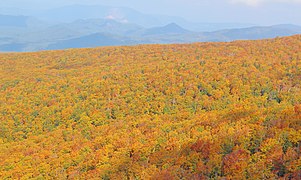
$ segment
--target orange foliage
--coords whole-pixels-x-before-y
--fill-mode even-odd
[[[0,179],[281,179],[300,179],[301,152],[301,35],[257,41],[245,41],[164,45],[146,45],[96,48],[90,49],[75,49],[60,51],[47,51],[31,53],[0,53]]]

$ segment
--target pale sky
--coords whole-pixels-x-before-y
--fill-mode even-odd
[[[0,8],[9,7],[43,9],[75,4],[92,5],[103,5],[116,6],[129,7],[142,12],[150,14],[162,14],[182,17],[188,20],[196,22],[235,22],[259,24],[265,25],[280,24],[296,24],[301,25],[301,0],[153,0],[149,1],[141,0],[0,0]]]

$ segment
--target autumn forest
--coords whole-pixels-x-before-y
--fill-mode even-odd
[[[45,51],[30,53],[0,53],[0,179],[182,179],[301,179],[301,35],[288,37],[253,41],[244,41],[163,45],[144,45],[61,50],[62,51]]]

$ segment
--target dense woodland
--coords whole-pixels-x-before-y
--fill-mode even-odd
[[[29,53],[0,53],[0,179],[162,179],[301,179],[301,35],[289,37],[255,41],[239,41],[223,43],[203,43],[168,45],[146,45],[53,51]]]

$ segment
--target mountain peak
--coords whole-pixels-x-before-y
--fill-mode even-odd
[[[164,27],[177,27],[181,28],[179,25],[173,22],[168,24]]]
[[[161,27],[166,29],[173,30],[175,32],[181,32],[182,33],[187,32],[189,31],[183,28],[177,24],[173,22],[174,23],[172,23],[165,25],[167,26]]]
[[[178,25],[179,24],[173,23],[169,23],[171,24],[168,24],[162,27],[156,27],[148,29],[144,34],[145,35],[158,35],[175,34],[185,34],[191,32],[187,30]]]

